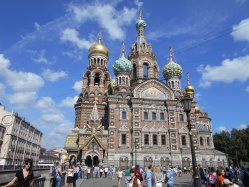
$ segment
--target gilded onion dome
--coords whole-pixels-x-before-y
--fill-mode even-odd
[[[133,68],[132,63],[133,62],[129,61],[126,57],[125,59],[125,53],[124,44],[123,44],[121,57],[117,60],[115,62],[113,66],[113,68],[115,75],[116,75],[121,72],[124,72],[131,73]]]
[[[182,75],[182,67],[178,64],[173,61],[173,51],[171,47],[170,49],[170,60],[168,64],[166,65],[165,66],[163,70],[163,75],[166,80],[167,80],[175,76],[179,77],[180,79]]]
[[[146,25],[145,19],[144,21],[142,18],[142,9],[140,9],[139,16],[139,17],[135,24],[137,30],[138,29],[141,27],[144,27],[145,29]]]
[[[195,106],[195,113],[201,113],[201,109],[197,106]]]
[[[102,45],[102,39],[100,35],[99,35],[98,39],[98,43],[93,44],[89,49],[88,52],[88,56],[91,56],[96,54],[100,54],[105,55],[108,59],[109,53],[109,52],[107,48],[103,43]]]
[[[194,95],[195,91],[194,87],[190,84],[189,72],[188,74],[187,72],[187,82],[188,82],[186,87],[185,88],[185,93],[189,95]]]

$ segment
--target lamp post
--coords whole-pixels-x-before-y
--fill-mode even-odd
[[[183,97],[181,102],[182,102],[184,110],[185,113],[186,111],[187,119],[187,125],[189,132],[190,144],[191,148],[192,162],[193,171],[194,181],[194,186],[196,187],[200,187],[200,181],[199,174],[197,166],[195,151],[195,149],[193,141],[192,132],[191,130],[190,115],[191,108],[193,97],[190,96],[192,95],[186,94]]]
[[[134,151],[135,155],[134,154],[135,157],[135,167],[137,164],[137,145],[139,145],[137,138],[134,143],[134,145],[135,151],[134,149],[135,153]]]

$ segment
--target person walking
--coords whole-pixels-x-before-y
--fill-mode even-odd
[[[208,185],[211,187],[215,187],[216,182],[217,178],[217,177],[214,167],[212,167],[209,172],[208,177]]]
[[[105,167],[104,171],[105,175],[105,178],[107,178],[108,171],[108,167]]]
[[[87,169],[87,178],[88,180],[91,172],[91,168],[89,166]]]
[[[120,167],[117,172],[118,183],[118,187],[121,187],[121,185],[123,174],[123,172]]]
[[[167,183],[167,187],[173,187],[174,183],[174,172],[173,167],[169,167],[167,171],[167,180],[168,178]]]
[[[146,171],[146,182],[148,186],[149,187],[153,187],[153,176],[154,176],[151,169],[151,165],[149,165],[147,170]]]
[[[73,166],[74,168],[73,163],[71,163],[69,167],[69,169],[68,167],[66,174],[67,172],[67,187],[73,187],[74,177]]]
[[[154,173],[154,177],[155,185],[157,187],[162,187],[162,184],[164,179],[163,178],[163,174],[161,172],[159,167],[155,167]]]
[[[217,174],[216,187],[222,187],[224,183],[224,175],[225,173],[223,168],[219,168],[217,171]]]
[[[62,177],[61,167],[59,163],[60,162],[56,162],[55,173],[55,187],[60,187],[61,185],[61,175]]]
[[[11,186],[16,182],[17,182],[16,187],[31,187],[33,184],[34,175],[32,169],[33,163],[32,159],[27,159],[26,161],[25,159],[24,165],[22,169],[18,171],[17,172],[15,176],[9,183],[2,187],[7,187]]]
[[[131,169],[130,172],[131,179],[129,183],[129,187],[140,187],[141,185],[141,180],[140,182],[139,178],[137,178],[135,174],[135,170],[133,169]]]
[[[100,167],[100,178],[102,178],[103,171],[103,167]]]
[[[129,182],[131,178],[130,175],[130,170],[128,166],[127,166],[124,172],[125,177],[125,181],[126,187],[129,187]]]

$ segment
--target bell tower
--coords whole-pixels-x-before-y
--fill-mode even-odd
[[[102,42],[102,38],[100,34],[99,34],[98,38],[98,42],[91,46],[88,51],[88,67],[86,71],[83,76],[83,81],[82,96],[84,97],[88,97],[92,103],[97,96],[100,102],[104,100],[104,98],[108,92],[108,86],[111,80],[110,79],[110,75],[107,69],[107,65],[109,57],[109,52],[107,48]]]

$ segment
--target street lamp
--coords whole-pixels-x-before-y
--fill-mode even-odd
[[[194,97],[194,87],[190,84],[189,75],[187,72],[188,83],[186,87],[185,88],[185,93],[181,101],[183,105],[184,112],[186,113],[187,117],[187,125],[189,132],[190,144],[191,148],[192,162],[193,171],[194,181],[194,186],[196,187],[200,187],[200,181],[199,172],[197,166],[195,151],[195,149],[193,141],[193,137],[190,120],[190,116],[192,101]]]
[[[137,164],[137,150],[136,152],[137,148],[137,145],[139,145],[139,143],[137,139],[136,139],[134,143],[135,153],[135,167]]]

